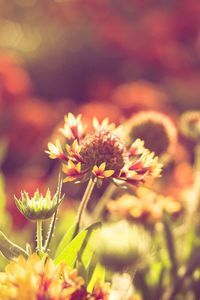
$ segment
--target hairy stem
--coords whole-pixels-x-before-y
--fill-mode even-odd
[[[53,236],[54,231],[55,227],[56,219],[57,217],[58,207],[51,220],[51,222],[49,228],[48,234],[46,240],[44,248],[44,252],[47,252],[49,245]],[[62,183],[62,179],[61,170],[60,170],[58,179],[57,194],[57,203],[59,203],[61,197]]]
[[[37,249],[38,251],[42,251],[42,220],[37,220]]]

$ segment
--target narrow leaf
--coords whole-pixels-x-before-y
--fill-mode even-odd
[[[88,240],[93,230],[100,226],[100,222],[93,224],[86,229],[82,231],[69,243],[67,245],[55,259],[55,263],[58,264],[62,261],[63,261],[67,262],[68,266],[72,268],[73,268],[75,264],[78,257],[81,258],[84,251],[85,246],[86,246],[85,242],[87,243]]]
[[[89,283],[87,287],[88,292],[92,292],[93,289],[95,284],[97,281],[102,284],[104,283],[105,277],[105,268],[99,263],[97,263],[97,264],[92,275]]]
[[[12,242],[0,231],[0,251],[7,259],[11,259],[12,260],[16,258],[21,255],[25,257],[26,259],[28,256],[28,255],[25,250],[20,247]]]
[[[66,246],[70,243],[73,238],[76,227],[76,223],[74,223],[67,231],[64,235],[59,244],[56,251],[55,256],[55,257],[59,256]]]
[[[63,250],[56,258],[55,260],[55,264],[59,264],[60,262],[65,261],[71,269],[72,268],[73,268],[75,264],[78,253],[87,235],[87,230],[85,230],[81,232],[63,249]]]

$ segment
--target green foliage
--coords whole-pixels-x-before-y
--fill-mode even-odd
[[[28,256],[28,255],[25,250],[20,247],[12,242],[0,231],[0,250],[3,255],[8,259],[14,259],[21,255],[27,258]]]
[[[70,241],[70,237],[72,237],[72,233],[73,229],[69,230],[69,238],[65,237],[66,244],[64,246],[64,241],[62,244],[61,252],[59,252],[55,259],[55,263],[58,264],[62,261],[66,261],[66,262],[70,268],[74,268],[77,258],[81,259],[83,255],[83,260],[85,265],[88,265],[88,261],[90,260],[91,255],[89,250],[86,246],[93,231],[100,227],[100,222],[93,224],[78,234]]]
[[[94,286],[97,281],[103,284],[105,279],[105,268],[99,263],[98,262],[94,270],[90,280],[87,287],[88,292],[91,292],[92,291]]]

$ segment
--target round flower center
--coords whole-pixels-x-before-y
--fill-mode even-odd
[[[155,121],[147,120],[147,121],[137,125],[135,125],[130,133],[131,140],[133,140],[139,138],[145,142],[145,146],[159,156],[166,152],[170,144],[170,138],[168,133],[164,125],[156,122]]]
[[[80,155],[82,156],[86,168],[91,168],[95,165],[99,166],[101,163],[106,162],[106,169],[110,169],[115,171],[115,173],[119,173],[125,163],[125,149],[124,145],[117,136],[112,133],[108,130],[100,130],[93,134],[86,137],[83,141],[81,147]]]

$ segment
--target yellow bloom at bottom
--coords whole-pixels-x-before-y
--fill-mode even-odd
[[[37,254],[33,254],[27,260],[22,257],[20,257],[16,260],[9,263],[4,273],[0,273],[0,300],[73,300],[107,300],[108,294],[98,284],[94,289],[92,293],[88,293],[83,278],[78,276],[76,270],[70,271],[64,262],[57,266],[54,263],[51,259],[40,259]]]

